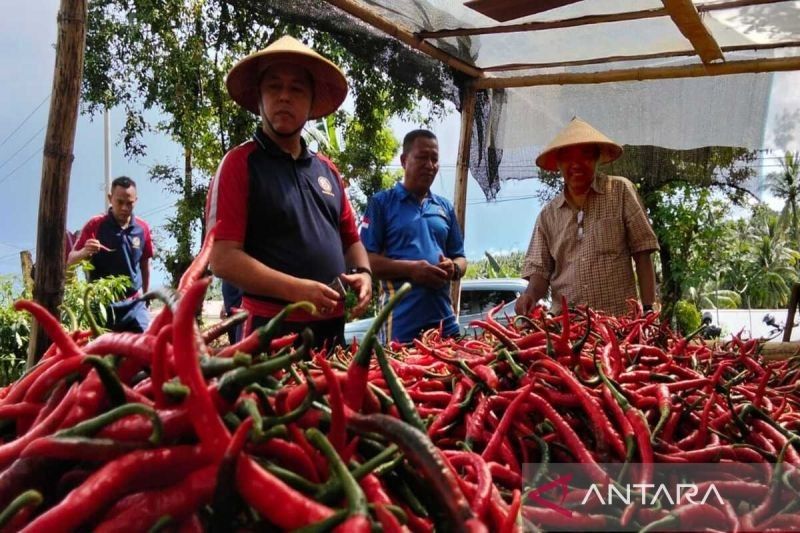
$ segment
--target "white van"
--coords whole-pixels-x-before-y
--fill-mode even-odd
[[[469,328],[469,323],[474,320],[483,318],[494,307],[504,301],[504,307],[496,313],[496,319],[501,320],[507,315],[511,317],[515,316],[514,307],[516,299],[526,290],[528,281],[518,278],[498,278],[494,279],[464,279],[461,283],[461,307],[458,321],[463,334],[474,332],[474,328]],[[373,318],[366,318],[345,324],[345,338],[348,343],[355,339],[360,343],[372,322]]]

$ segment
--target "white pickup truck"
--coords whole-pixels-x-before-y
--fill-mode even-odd
[[[466,279],[461,281],[461,307],[458,321],[463,333],[469,333],[475,330],[468,325],[471,321],[485,317],[488,311],[500,303],[505,302],[504,307],[496,313],[497,320],[503,319],[506,314],[513,317],[515,300],[527,289],[527,281],[519,278],[496,278],[494,279]],[[355,338],[358,342],[362,340],[372,322],[373,318],[366,318],[345,324],[345,338],[348,343]]]

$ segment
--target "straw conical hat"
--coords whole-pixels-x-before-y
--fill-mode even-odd
[[[226,77],[226,85],[231,98],[242,107],[259,115],[258,105],[260,96],[259,84],[263,73],[268,66],[278,63],[289,63],[301,66],[309,71],[314,82],[314,98],[310,112],[310,119],[320,118],[337,110],[346,97],[348,89],[347,80],[339,67],[313,50],[290,36],[284,36],[263,49],[247,56],[236,63]]]
[[[556,136],[536,159],[536,165],[545,170],[552,171],[558,171],[557,160],[558,149],[572,145],[591,144],[598,145],[601,153],[599,163],[609,163],[619,158],[623,150],[621,146],[614,142],[583,120],[575,117]]]

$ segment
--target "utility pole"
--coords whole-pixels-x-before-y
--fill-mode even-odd
[[[103,191],[102,194],[102,207],[101,212],[105,212],[107,208],[108,204],[107,196],[110,192],[111,184],[111,154],[110,131],[110,110],[106,107],[104,111],[104,174],[105,178]]]
[[[67,204],[75,135],[82,79],[86,32],[87,0],[61,0],[58,18],[58,30],[52,94],[44,148],[37,230],[36,262],[33,298],[56,316],[63,299],[65,272],[65,259],[64,254]],[[38,323],[33,321],[28,354],[28,367],[32,366],[42,355],[50,341]]]

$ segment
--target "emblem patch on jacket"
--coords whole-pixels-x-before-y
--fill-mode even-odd
[[[334,196],[332,184],[328,178],[324,176],[319,176],[317,179],[319,185],[323,193],[330,196]]]

